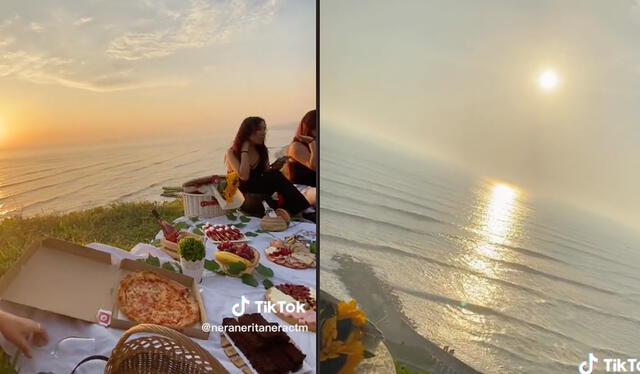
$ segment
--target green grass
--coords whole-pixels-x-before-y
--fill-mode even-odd
[[[155,207],[166,220],[171,221],[183,215],[182,200],[175,200],[167,203],[147,202],[118,203],[105,207],[99,207],[87,210],[60,215],[46,215],[27,218],[19,217],[8,218],[0,223],[0,277],[19,258],[23,250],[38,240],[49,237],[84,245],[93,242],[98,242],[129,250],[136,244],[140,242],[151,242],[160,228],[149,212]]]
[[[0,347],[0,374],[19,374],[19,371],[16,366],[18,355],[13,358],[10,356]]]
[[[409,368],[397,361],[395,362],[396,374],[431,374],[431,372],[427,371],[415,371]]]

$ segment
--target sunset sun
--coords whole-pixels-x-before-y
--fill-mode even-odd
[[[539,74],[537,79],[538,85],[543,91],[548,92],[553,92],[557,87],[559,83],[559,77],[556,71],[552,69],[546,69]]]

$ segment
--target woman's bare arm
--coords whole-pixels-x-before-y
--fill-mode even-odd
[[[317,153],[318,155],[317,148],[317,143],[315,139],[313,141],[309,143],[310,151],[309,167],[310,169],[315,171],[316,170],[317,160]]]
[[[315,144],[315,140],[309,144],[309,149],[299,142],[293,142],[288,150],[288,155],[294,160],[302,164],[308,168],[315,171],[316,169],[316,156],[317,152]]]
[[[244,148],[241,151],[241,155],[240,160],[238,159],[231,149],[228,150],[226,156],[227,167],[232,170],[236,172],[241,180],[246,181],[250,178],[250,171],[251,167],[249,159],[248,146],[246,152]]]

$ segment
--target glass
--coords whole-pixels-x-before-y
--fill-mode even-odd
[[[59,340],[59,341],[52,345],[51,344],[40,347],[34,347],[35,349],[44,351],[48,350],[50,356],[60,359],[64,359],[65,357],[82,355],[89,356],[95,354],[96,350],[96,338],[84,337],[70,336]]]

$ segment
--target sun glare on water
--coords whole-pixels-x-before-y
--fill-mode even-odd
[[[477,210],[473,217],[470,228],[478,235],[477,239],[468,243],[467,251],[462,256],[463,260],[471,271],[493,278],[499,277],[500,273],[504,272],[504,268],[500,265],[500,261],[513,261],[513,252],[506,250],[504,246],[513,245],[512,240],[519,236],[521,223],[523,218],[522,207],[519,199],[521,192],[519,188],[505,183],[494,183],[487,188],[479,191]],[[483,278],[473,276],[462,278],[460,282],[462,307],[468,302],[479,304],[491,302],[501,290],[495,283],[488,282]]]
[[[516,189],[506,184],[496,184],[491,191],[486,208],[484,219],[484,231],[487,235],[487,239],[496,243],[503,244],[513,229],[514,214],[517,206],[516,199],[518,193]]]
[[[541,89],[546,92],[552,92],[556,89],[558,85],[560,80],[557,72],[551,69],[548,69],[541,72],[538,76],[538,84]]]

